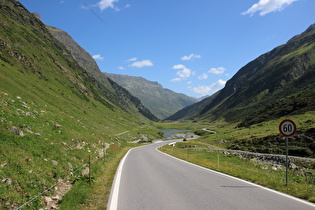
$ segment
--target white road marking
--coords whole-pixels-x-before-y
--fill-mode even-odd
[[[156,148],[157,151],[163,154],[178,160],[183,162],[194,166],[211,172],[214,173],[240,181],[263,189],[280,195],[291,199],[295,200],[313,207],[315,207],[315,204],[305,200],[289,195],[272,189],[256,184],[239,178],[235,177],[219,172],[203,167],[189,162],[175,157],[161,151]]]
[[[126,159],[129,153],[132,149],[130,149],[123,158],[120,162],[119,166],[118,166],[114,180],[114,183],[112,187],[110,196],[108,209],[111,210],[117,210],[118,200],[119,190],[121,177],[122,171],[123,166]]]

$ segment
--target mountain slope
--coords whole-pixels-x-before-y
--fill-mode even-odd
[[[96,78],[100,81],[106,86],[110,89],[111,87],[106,77],[104,77],[95,61],[90,54],[74,41],[70,35],[64,31],[55,27],[54,27],[47,25],[46,26],[52,35],[64,45],[66,46],[66,47],[70,52],[73,57],[81,67],[87,71],[92,77]],[[39,15],[35,13],[36,14],[39,19]]]
[[[127,141],[141,139],[157,139],[158,130],[151,125],[152,122],[139,113],[138,109],[129,100],[124,100],[121,105],[119,99],[121,95],[116,96],[107,86],[97,81],[84,69],[78,64],[66,47],[53,36],[42,22],[33,15],[18,1],[0,0],[0,123],[0,206],[7,209],[15,209],[21,205],[58,182],[60,178],[69,183],[84,180],[84,170],[90,154],[93,162],[104,156],[104,147],[107,147],[106,153],[112,161],[118,152],[127,145]],[[40,195],[25,208],[40,209],[44,203]],[[54,193],[55,187],[43,195],[51,197]],[[126,91],[121,88],[117,88],[108,81],[113,90]],[[73,176],[69,176],[73,172]]]
[[[95,83],[96,87],[99,87],[98,83],[100,83],[107,89],[101,90],[103,94],[108,95],[118,105],[127,110],[132,109],[131,105],[137,108],[138,112],[146,117],[151,120],[156,121],[159,119],[151,113],[141,102],[141,101],[117,84],[113,81],[109,81],[105,75],[101,72],[98,66],[92,56],[76,43],[69,34],[62,30],[51,26],[46,25],[46,26],[53,36],[66,46],[66,47],[70,52],[73,57],[83,69],[85,69],[91,77],[95,79]],[[38,14],[35,15],[38,17]]]
[[[167,117],[181,109],[198,101],[193,98],[187,96],[183,94],[173,92],[173,91],[163,88],[160,84],[156,82],[152,82],[140,77],[135,77],[124,75],[112,74],[108,73],[104,73],[107,77],[118,83],[120,85],[128,90],[131,94],[140,99],[143,104],[155,115],[159,118],[163,119]]]
[[[242,121],[241,125],[247,125],[287,115],[300,113],[311,110],[315,110],[315,104],[314,97],[315,89],[315,25],[311,25],[304,33],[294,37],[285,44],[276,48],[252,61],[239,70],[226,84],[219,94],[205,106],[203,110],[196,115],[181,116],[180,118],[213,120],[223,118],[227,121]]]

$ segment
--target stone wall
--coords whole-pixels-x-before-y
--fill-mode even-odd
[[[205,150],[209,152],[220,152],[227,155],[235,155],[241,158],[248,159],[255,159],[255,161],[260,162],[268,163],[274,165],[281,165],[285,166],[286,160],[286,156],[284,155],[269,154],[257,153],[248,152],[236,150],[219,150],[199,149],[195,148],[192,150]],[[311,158],[306,158],[291,156],[288,157],[288,158],[291,169],[294,169],[300,167],[306,168],[315,169],[315,159]]]

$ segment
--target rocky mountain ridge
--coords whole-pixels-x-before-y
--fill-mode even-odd
[[[47,28],[52,35],[64,45],[65,45],[73,57],[83,69],[85,69],[90,76],[94,78],[96,87],[100,87],[100,83],[107,88],[101,90],[104,95],[108,95],[111,99],[115,99],[115,103],[127,110],[131,109],[131,104],[142,114],[150,120],[157,121],[158,119],[154,114],[143,105],[139,99],[132,95],[127,91],[119,85],[113,81],[109,81],[107,77],[101,72],[97,64],[90,54],[84,49],[74,41],[70,35],[64,31],[55,27],[50,26],[46,25]],[[39,14],[35,14],[36,18],[40,18]]]

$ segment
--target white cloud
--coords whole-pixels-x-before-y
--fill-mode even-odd
[[[260,14],[262,16],[271,12],[279,11],[283,10],[286,6],[288,6],[294,2],[299,0],[259,0],[259,2],[255,4],[250,8],[246,11],[240,14],[245,15],[250,14],[251,16],[255,13],[260,11],[259,15]]]
[[[197,59],[201,58],[201,56],[196,54],[189,54],[191,55],[181,57],[181,60],[191,60],[195,58],[199,58]]]
[[[116,10],[120,10],[119,9],[115,7],[114,3],[118,2],[118,0],[102,0],[98,2],[97,5],[101,11],[106,10],[104,9],[111,8]]]
[[[176,78],[169,80],[172,82],[176,82],[181,80],[181,78]]]
[[[216,68],[212,68],[208,71],[209,73],[218,74],[223,74],[226,69],[223,67],[220,67]]]
[[[143,60],[141,61],[137,61],[131,64],[130,66],[132,67],[136,67],[140,68],[145,67],[153,66],[153,62],[150,60]]]
[[[176,73],[180,78],[187,78],[191,76],[192,75],[194,75],[194,72],[191,72],[193,71],[187,68],[185,68],[181,70]]]
[[[208,78],[208,74],[205,73],[201,75],[197,78],[201,80],[206,79]]]
[[[171,68],[174,69],[182,69],[186,68],[184,65],[180,64],[176,65],[175,65]]]
[[[192,71],[192,70],[188,68],[184,65],[181,64],[175,65],[171,68],[177,70],[180,70],[176,73],[179,77],[180,78],[175,78],[170,81],[179,81],[183,79],[186,79],[195,74],[196,73]]]
[[[226,82],[227,81],[225,81],[221,79],[216,82],[217,83],[212,84],[212,86],[215,90],[216,89],[223,87],[222,88],[225,86]]]
[[[126,62],[130,62],[137,61],[137,58],[136,57],[126,60]]]
[[[210,86],[201,86],[193,88],[193,90],[194,92],[203,96],[204,95],[208,95],[212,90]]]
[[[202,86],[194,87],[193,90],[195,93],[202,95],[200,96],[209,95],[210,95],[217,91],[218,90],[224,87],[226,83],[226,81],[224,81],[220,79],[221,80],[219,80],[215,83],[212,84],[208,86]]]
[[[97,55],[93,55],[92,58],[96,60],[102,60],[106,59],[99,54],[95,54]]]
[[[118,68],[118,69],[123,70],[125,70],[125,68],[121,66],[119,67]]]

